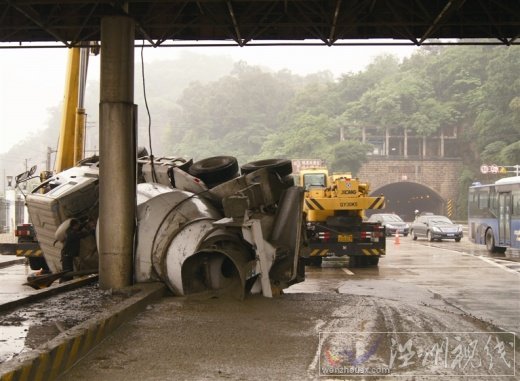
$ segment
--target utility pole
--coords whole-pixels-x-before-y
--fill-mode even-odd
[[[46,167],[46,171],[51,171],[51,157],[52,153],[58,152],[57,151],[52,149],[51,147],[47,147]]]
[[[24,159],[25,161],[25,172],[29,171],[28,170],[28,160],[30,160],[30,158],[26,158]],[[23,185],[23,189],[26,190],[27,190],[27,182],[24,182]]]

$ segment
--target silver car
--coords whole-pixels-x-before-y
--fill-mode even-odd
[[[386,235],[389,236],[395,235],[398,230],[400,235],[405,236],[409,235],[409,225],[401,219],[398,215],[389,213],[377,213],[372,215],[368,218],[367,222],[377,222],[382,224],[385,228]]]
[[[429,241],[448,239],[453,239],[458,243],[463,237],[462,226],[455,224],[447,217],[440,215],[423,215],[417,217],[415,221],[411,225],[411,235],[414,241],[419,237],[424,237]]]

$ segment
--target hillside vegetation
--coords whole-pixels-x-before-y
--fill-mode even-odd
[[[275,72],[231,60],[225,57],[206,57],[202,54],[187,55],[176,61],[155,62],[146,67],[146,90],[152,119],[151,126],[154,154],[192,157],[196,160],[213,155],[234,155],[242,162],[271,157],[304,158],[322,158],[327,160],[334,170],[349,170],[355,173],[363,163],[371,147],[360,142],[361,126],[371,126],[383,131],[388,127],[407,130],[419,136],[431,136],[441,129],[456,126],[464,133],[459,137],[460,156],[466,165],[460,180],[461,190],[478,177],[478,168],[482,162],[509,165],[520,164],[520,51],[519,47],[464,46],[423,48],[402,62],[393,56],[379,56],[363,71],[345,74],[336,79],[328,71],[305,76],[296,75],[287,70]],[[59,116],[58,106],[49,116],[49,130],[13,148],[19,152],[34,152],[35,148],[44,156],[47,145],[55,148]],[[90,122],[88,131],[90,148],[97,148],[97,118],[99,83],[89,83],[87,110]],[[139,105],[139,145],[148,146],[148,120],[143,98],[140,63],[136,62],[136,101]],[[340,141],[340,131],[343,127],[345,140]]]

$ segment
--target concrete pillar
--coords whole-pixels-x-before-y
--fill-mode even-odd
[[[99,281],[101,289],[120,289],[132,284],[133,254],[133,245],[135,226],[136,192],[136,147],[133,112],[134,104],[134,49],[135,27],[133,20],[123,16],[103,17],[101,24],[100,121],[100,181],[99,214]]]

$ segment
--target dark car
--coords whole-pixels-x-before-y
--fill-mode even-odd
[[[378,222],[385,226],[386,235],[388,236],[395,235],[398,230],[400,235],[405,236],[409,235],[409,225],[405,222],[396,214],[392,214],[376,213],[378,214],[373,214],[368,218],[367,222]]]
[[[424,237],[428,239],[428,241],[447,239],[453,239],[457,242],[459,242],[463,235],[462,228],[459,224],[455,224],[448,218],[441,215],[422,215],[417,217],[415,221],[411,225],[411,229],[410,234],[415,241],[419,237]]]

